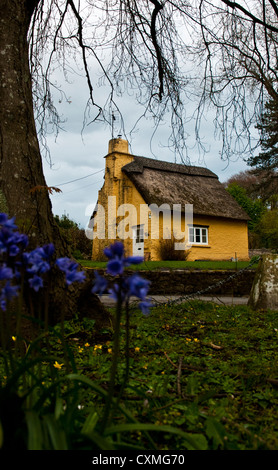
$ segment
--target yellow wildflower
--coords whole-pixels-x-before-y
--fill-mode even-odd
[[[56,361],[55,360],[54,366],[55,368],[60,369],[62,368],[63,364],[63,363],[60,364]]]
[[[112,348],[108,348],[108,350],[107,350],[109,354],[112,354]]]
[[[15,337],[17,336],[12,336],[12,340],[15,342],[17,338]]]
[[[85,347],[89,347],[90,345],[87,341],[85,344]]]
[[[135,352],[139,352],[140,350],[140,348],[139,347],[135,347]]]

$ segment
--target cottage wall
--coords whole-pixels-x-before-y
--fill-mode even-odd
[[[194,225],[207,226],[208,228],[208,245],[197,246],[193,244],[188,259],[189,261],[198,260],[228,260],[232,258],[236,258],[239,260],[244,261],[249,259],[248,248],[248,237],[247,222],[240,220],[215,218],[213,217],[206,217],[194,216],[193,221]]]
[[[247,222],[240,220],[224,219],[213,217],[193,216],[193,223],[194,225],[208,228],[208,245],[201,245],[193,244],[191,245],[187,259],[188,261],[203,260],[230,260],[232,257],[242,261],[249,260],[248,243],[248,237]],[[158,240],[152,240],[149,245],[150,259],[155,260],[159,260],[158,251],[159,253],[158,247],[163,239],[162,235],[163,219],[161,213],[160,218],[160,236]],[[181,219],[181,231],[186,234],[186,239],[188,239],[188,228],[185,224],[184,218]]]

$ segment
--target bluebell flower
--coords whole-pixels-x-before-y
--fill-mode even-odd
[[[112,259],[108,261],[106,269],[107,273],[114,276],[123,274],[124,270],[124,264],[122,259]]]
[[[58,258],[56,261],[56,263],[60,270],[64,271],[65,273],[69,268],[69,267],[72,262],[72,260],[67,257],[61,257],[63,258]]]
[[[116,242],[109,247],[107,247],[103,250],[109,261],[107,263],[107,273],[114,276],[122,275],[124,271],[124,268],[129,266],[132,264],[139,264],[143,262],[143,258],[138,256],[134,256],[126,257],[124,255],[124,247],[122,242]]]
[[[82,271],[77,271],[71,270],[73,271],[68,271],[65,273],[66,283],[68,285],[72,284],[74,282],[83,282],[85,279],[85,273]]]
[[[18,233],[19,232],[13,232],[5,227],[2,227],[0,233],[0,253],[7,253],[7,255],[11,256],[15,256],[25,248],[28,244],[28,238],[26,235]]]
[[[11,244],[13,245],[10,245],[9,250],[9,256],[13,256],[13,257],[17,256],[20,252],[20,248],[15,244]]]
[[[108,291],[110,295],[109,296],[109,297],[117,302],[119,300],[121,300],[123,303],[127,298],[127,293],[122,287],[121,289],[118,283],[114,283],[114,284]]]
[[[0,280],[8,280],[13,278],[13,270],[11,268],[7,267],[5,263],[1,266],[0,267]]]
[[[145,300],[141,302],[140,302],[138,306],[140,310],[141,310],[144,315],[148,315],[150,313],[150,309],[152,306],[152,304],[150,300],[147,299]]]
[[[108,283],[106,279],[102,276],[99,275],[97,271],[95,271],[95,280],[94,285],[91,291],[93,293],[97,293],[100,295],[102,295],[105,291],[107,287]]]
[[[7,229],[12,230],[17,229],[17,227],[14,223],[15,217],[13,217],[10,219],[9,219],[7,214],[5,213],[0,213],[0,225],[2,225],[2,227],[6,227]]]
[[[42,257],[43,258],[49,262],[50,262],[51,259],[54,253],[55,249],[55,248],[53,244],[54,243],[50,243],[43,246],[44,247],[39,248],[40,252],[40,253]]]
[[[43,248],[39,247],[30,252],[31,253],[24,253],[23,258],[24,261],[27,266],[27,272],[31,274],[42,274],[50,270],[51,267],[49,263],[46,259],[46,257]]]
[[[15,218],[9,219],[7,214],[3,213],[0,213],[0,225],[1,229],[0,234],[0,254],[5,253],[9,256],[15,257],[17,255],[27,246],[28,242],[28,237],[25,235],[14,231],[18,228],[14,222]]]
[[[56,263],[60,270],[64,272],[65,274],[66,284],[69,285],[76,281],[79,282],[83,282],[85,278],[86,277],[84,272],[82,271],[77,271],[79,265],[69,258],[65,257],[56,260]]]
[[[142,300],[145,299],[146,296],[148,292],[149,288],[150,281],[143,279],[140,275],[136,274],[134,274],[127,279],[128,287],[128,291],[130,296],[135,296]]]
[[[124,248],[122,243],[120,242],[116,242],[112,244],[111,243],[110,247],[105,247],[103,251],[105,255],[109,259],[113,259],[117,258],[122,259],[124,254]]]
[[[39,247],[35,249],[29,253],[23,253],[23,259],[24,263],[28,266],[27,272],[31,274],[42,274],[50,270],[51,268],[50,260],[54,252],[54,246],[52,243],[45,245],[43,247]]]
[[[112,286],[108,290],[110,297],[116,301],[121,300],[122,302],[126,300],[128,301],[131,296],[134,296],[141,300],[139,307],[144,314],[148,314],[152,303],[146,298],[149,288],[150,281],[144,279],[140,276],[137,273],[129,277],[124,277],[124,268],[133,264],[142,264],[143,258],[139,256],[134,256],[124,257],[124,245],[120,242],[116,242],[103,250],[108,259],[106,270],[107,273],[114,276],[119,276],[119,282],[114,282]],[[96,280],[92,292],[102,294],[107,287],[108,283],[105,278],[101,276],[96,272]]]
[[[2,227],[0,233],[0,253],[9,253],[10,247],[10,246],[15,244],[16,242],[16,240],[14,236],[14,233],[4,227]]]
[[[7,304],[5,296],[1,294],[0,297],[0,306],[3,311],[6,311]]]
[[[140,256],[130,256],[126,258],[125,257],[124,263],[125,261],[125,266],[129,266],[133,264],[134,265],[141,264],[144,260],[144,258]]]
[[[35,274],[33,277],[28,280],[30,287],[34,289],[37,293],[42,286],[43,288],[43,281],[41,277]]]
[[[2,309],[2,310],[6,310],[7,302],[8,301],[12,299],[14,297],[18,295],[18,292],[19,286],[12,286],[10,283],[10,281],[7,281],[5,286],[2,289],[0,297],[0,305]]]

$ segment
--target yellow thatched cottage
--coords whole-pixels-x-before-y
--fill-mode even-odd
[[[224,188],[214,173],[205,168],[167,162],[133,155],[129,153],[128,142],[120,138],[110,140],[106,162],[104,183],[98,194],[97,206],[92,216],[90,225],[93,229],[93,244],[92,259],[101,259],[103,248],[117,239],[123,241],[127,255],[142,255],[145,259],[156,260],[161,259],[161,247],[171,239],[175,248],[180,251],[184,250],[188,255],[188,260],[228,260],[235,257],[240,260],[248,260],[248,235],[247,226],[248,216]]]

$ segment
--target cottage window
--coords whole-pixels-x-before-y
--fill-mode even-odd
[[[208,229],[207,227],[193,226],[194,227],[189,227],[189,242],[195,244],[203,244],[207,245],[208,243]]]

